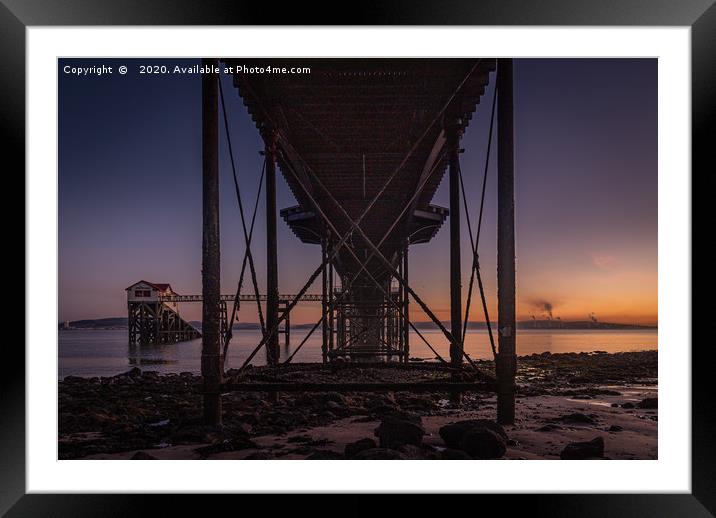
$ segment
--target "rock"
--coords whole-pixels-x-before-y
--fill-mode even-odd
[[[639,407],[637,408],[644,409],[657,409],[658,407],[658,398],[645,398],[635,406]]]
[[[134,454],[133,454],[130,460],[155,460],[158,459],[154,456],[143,451],[138,451]]]
[[[537,429],[537,431],[544,432],[551,432],[557,430],[561,430],[562,428],[561,426],[553,423],[549,423]]]
[[[120,374],[119,374],[113,377],[115,378],[130,377],[132,378],[139,377],[143,374],[142,373],[141,369],[137,367],[134,367],[130,369],[130,370]]]
[[[635,407],[634,403],[629,402],[621,404],[623,405],[620,406],[625,409],[631,409],[635,408]]]
[[[169,436],[173,443],[177,444],[190,443],[198,443],[207,441],[207,430],[205,426],[192,424],[180,427],[169,434]]]
[[[306,458],[308,460],[343,460],[346,458],[338,452],[333,451],[329,450],[319,450],[315,451]]]
[[[616,408],[620,406],[618,403],[613,403],[612,402],[611,407]]]
[[[380,424],[375,430],[374,434],[379,438],[379,446],[382,448],[394,448],[403,444],[411,444],[417,446],[421,445],[423,436],[425,435],[425,431],[421,425],[413,421],[408,420],[403,417],[394,417],[390,416],[383,419]]]
[[[502,426],[493,421],[481,419],[468,420],[460,421],[446,425],[440,428],[439,433],[448,448],[456,449],[460,449],[460,443],[462,438],[467,431],[476,428],[486,428],[491,430],[499,435],[506,441],[508,437]]]
[[[584,424],[593,425],[597,423],[593,418],[582,413],[572,413],[559,417],[555,419],[564,423],[571,424]]]
[[[372,449],[377,447],[376,442],[371,438],[366,438],[358,440],[352,443],[346,444],[344,452],[346,458],[350,459],[360,452],[368,449]]]
[[[464,451],[474,459],[497,459],[503,456],[506,452],[506,446],[505,439],[490,428],[477,427],[469,430],[464,434],[460,442],[460,449]]]
[[[344,406],[347,405],[347,401],[345,397],[341,393],[337,392],[327,392],[323,393],[321,398],[325,401],[331,401],[339,404]]]
[[[395,409],[397,406],[394,398],[392,395],[382,394],[376,394],[371,397],[367,399],[364,406],[369,410],[374,411],[375,409],[389,407]]]
[[[623,431],[623,427],[618,425],[611,425],[608,429],[607,431],[612,432],[619,432]]]
[[[457,449],[447,448],[441,452],[441,458],[445,460],[472,460],[472,458],[464,451]]]
[[[356,460],[405,460],[405,456],[398,451],[386,448],[371,448],[360,452],[351,459]]]
[[[425,459],[425,452],[420,448],[414,445],[410,444],[405,444],[398,447],[397,451],[404,455],[406,459],[413,460]]]
[[[576,442],[568,444],[561,453],[560,458],[564,460],[580,460],[594,458],[603,458],[604,454],[604,441],[602,437],[596,437],[595,439],[585,442]]]

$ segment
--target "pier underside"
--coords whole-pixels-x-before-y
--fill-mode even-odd
[[[433,390],[467,391],[463,384],[477,383],[477,378],[464,378],[465,370],[480,371],[463,348],[473,282],[476,277],[496,362],[499,419],[503,422],[514,420],[514,228],[512,170],[512,65],[509,59],[428,59],[224,59],[223,64],[231,69],[233,83],[264,141],[264,168],[266,220],[266,300],[264,316],[246,221],[252,216],[244,213],[222,83],[219,73],[203,76],[203,320],[202,366],[205,419],[213,424],[221,420],[221,390],[267,390],[273,394],[288,390]],[[399,387],[394,384],[359,386],[343,379],[312,386],[309,382],[290,384],[273,377],[259,387],[246,385],[247,368],[258,351],[265,350],[268,369],[279,369],[291,361],[308,337],[281,363],[278,335],[293,309],[320,277],[322,314],[307,336],[321,328],[323,364],[374,364],[377,360],[409,367],[411,332],[426,343],[449,374],[426,388],[421,382]],[[490,108],[490,143],[496,110],[498,122],[498,306],[499,352],[495,346],[482,284],[473,229],[468,224],[473,261],[463,324],[460,255],[460,210],[468,210],[459,163],[461,137],[482,99],[491,76],[497,70],[497,81]],[[219,279],[218,155],[221,121],[230,157],[246,247],[242,272],[226,337],[221,337],[221,302]],[[410,285],[409,246],[429,242],[449,220],[450,326],[445,325]],[[279,215],[303,243],[321,246],[321,262],[292,300],[281,303],[278,281],[277,222]],[[247,263],[264,336],[238,370],[225,381],[224,362]],[[445,336],[450,346],[449,361],[442,357],[410,319],[412,312],[421,311]],[[282,175],[298,204],[279,211],[276,202],[276,172]],[[446,172],[449,172],[450,207],[435,206],[431,201]],[[216,68],[218,59],[205,59],[203,64]],[[290,73],[300,67],[305,73]]]
[[[326,359],[372,360],[377,357],[408,362],[407,294],[396,281],[396,274],[401,275],[410,245],[430,242],[446,220],[450,210],[430,203],[449,163],[448,132],[459,134],[467,127],[497,64],[495,59],[388,60],[372,59],[271,60],[271,66],[282,68],[311,67],[310,75],[250,73],[246,70],[267,66],[262,60],[225,60],[226,65],[243,71],[234,74],[234,82],[257,127],[267,141],[275,143],[274,158],[299,205],[283,209],[280,215],[302,242],[324,246],[328,269],[328,303]]]

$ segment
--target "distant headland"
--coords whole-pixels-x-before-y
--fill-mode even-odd
[[[531,319],[517,322],[517,329],[544,329],[555,330],[559,329],[572,330],[623,330],[646,329],[658,329],[657,325],[646,325],[602,322],[591,320],[570,321],[557,319],[549,319],[537,320]],[[127,317],[110,317],[109,318],[93,319],[60,322],[58,326],[59,330],[115,330],[127,329]],[[243,322],[232,325],[234,330],[260,330],[260,324],[252,322]],[[413,322],[417,328],[423,330],[438,329],[434,322]],[[470,322],[467,329],[486,329],[486,322]],[[306,324],[292,324],[292,329],[310,329],[314,324],[308,323]],[[201,327],[201,321],[191,321],[190,323],[197,328]],[[492,322],[492,327],[496,330],[496,323]],[[442,323],[449,327],[448,321]]]

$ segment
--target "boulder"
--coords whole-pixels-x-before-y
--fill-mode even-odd
[[[658,407],[658,398],[645,398],[636,405],[638,408],[643,409],[657,409]]]
[[[386,448],[371,448],[360,452],[351,459],[356,460],[405,460],[405,456],[401,453],[395,450]]]
[[[460,449],[460,443],[465,433],[470,430],[476,428],[484,428],[489,429],[501,436],[506,441],[508,437],[501,425],[493,421],[482,419],[474,419],[470,420],[460,421],[446,425],[440,428],[439,433],[448,448],[455,449]]]
[[[364,450],[375,448],[377,447],[376,441],[371,438],[366,438],[358,440],[352,443],[346,444],[344,452],[346,458],[350,459],[360,452]]]
[[[604,458],[604,441],[602,437],[596,437],[595,439],[585,442],[576,442],[568,444],[560,454],[560,458],[564,460],[579,460],[597,458]]]
[[[472,458],[464,451],[457,449],[447,448],[441,452],[441,458],[445,460],[472,460]]]
[[[557,430],[561,430],[562,426],[553,423],[549,423],[537,429],[537,431],[542,432],[551,432]]]
[[[425,458],[425,453],[420,447],[410,444],[403,444],[397,448],[397,451],[404,455],[405,458],[411,460],[417,460]]]
[[[623,431],[623,427],[619,425],[611,425],[608,429],[609,432],[619,432]]]
[[[395,448],[403,444],[411,444],[416,446],[420,446],[425,432],[424,428],[419,424],[402,416],[398,417],[390,416],[383,419],[380,424],[375,430],[374,435],[379,438],[379,446],[382,448]]]
[[[635,404],[631,402],[627,402],[622,404],[621,407],[625,409],[631,409],[635,408]]]
[[[460,449],[464,451],[474,459],[497,459],[502,457],[506,452],[506,443],[503,437],[491,429],[483,427],[477,427],[469,430],[464,434],[460,442]]]

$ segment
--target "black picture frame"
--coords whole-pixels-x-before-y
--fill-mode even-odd
[[[25,29],[30,26],[139,25],[279,25],[287,24],[326,25],[526,25],[691,26],[692,116],[692,192],[697,192],[713,169],[709,164],[713,145],[708,137],[716,133],[713,120],[716,113],[716,7],[713,0],[547,0],[529,2],[517,0],[413,2],[354,3],[347,9],[336,4],[333,8],[296,2],[279,6],[262,2],[164,0],[0,0],[0,108],[5,164],[14,163],[6,169],[6,176],[23,177],[25,163]],[[675,495],[510,495],[510,514],[523,506],[536,516],[713,516],[716,511],[716,461],[714,443],[715,430],[709,415],[712,404],[709,380],[708,343],[702,343],[703,347],[692,347],[692,493]],[[22,347],[4,347],[4,367],[0,403],[0,513],[9,516],[125,516],[144,507],[143,497],[126,495],[25,495],[25,355]],[[373,506],[367,497],[353,497],[354,503],[347,507],[352,514],[367,514]],[[174,506],[184,506],[183,499],[173,498],[161,503],[167,515]],[[705,311],[693,306],[692,321],[705,321]],[[487,510],[484,500],[479,503],[480,509]],[[423,498],[417,503],[425,510]],[[48,75],[48,85],[55,80]]]

